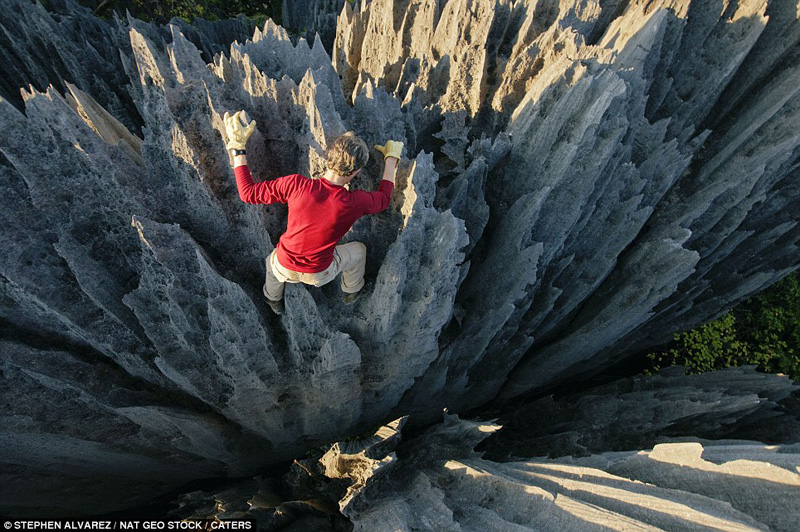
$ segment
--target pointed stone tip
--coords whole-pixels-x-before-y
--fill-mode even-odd
[[[183,34],[179,26],[171,23],[168,25],[170,33],[173,38],[173,47],[175,40],[180,40],[185,41],[187,40]]]
[[[270,36],[278,39],[282,41],[290,41],[288,34],[285,28],[275,22],[270,18],[268,18],[265,23],[263,27],[263,37]]]
[[[150,249],[153,249],[152,246],[145,236],[144,231],[144,226],[140,220],[138,219],[136,215],[131,215],[131,226],[135,228],[141,241]]]
[[[350,1],[346,1],[343,6],[341,13],[340,11],[340,16],[344,16],[345,21],[349,23],[351,21],[353,14],[353,9]]]

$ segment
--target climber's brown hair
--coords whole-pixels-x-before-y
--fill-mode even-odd
[[[327,151],[327,159],[326,164],[328,169],[341,176],[348,176],[354,172],[364,167],[369,159],[369,152],[367,147],[363,140],[356,136],[354,132],[350,131],[336,138]]]

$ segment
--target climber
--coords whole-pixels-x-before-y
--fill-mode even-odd
[[[250,121],[244,110],[231,115],[225,113],[224,120],[228,141],[225,148],[232,151],[234,172],[240,197],[244,202],[253,204],[288,203],[288,228],[280,238],[276,248],[266,260],[266,280],[262,291],[275,314],[282,314],[284,287],[286,282],[321,286],[332,281],[340,272],[344,303],[352,304],[363,287],[366,258],[366,247],[361,241],[337,245],[339,241],[361,215],[380,213],[388,207],[394,186],[396,168],[403,148],[402,142],[390,140],[383,146],[376,145],[375,149],[384,154],[384,172],[377,192],[351,191],[345,187],[368,162],[369,154],[366,144],[351,132],[341,135],[328,147],[325,174],[319,179],[310,179],[299,174],[292,174],[269,181],[254,183],[247,162],[245,149],[247,141],[255,128],[255,121]]]

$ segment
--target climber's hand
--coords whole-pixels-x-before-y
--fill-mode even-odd
[[[240,111],[231,115],[227,111],[224,115],[224,122],[228,139],[225,149],[232,150],[242,150],[246,149],[247,141],[252,134],[256,126],[256,122],[250,120],[245,111]]]
[[[398,141],[390,140],[385,143],[385,146],[375,145],[374,148],[384,155],[384,158],[394,157],[400,160],[403,147],[403,143]]]

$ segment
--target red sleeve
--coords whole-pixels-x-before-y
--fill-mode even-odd
[[[363,210],[364,214],[374,214],[385,210],[389,205],[394,186],[394,184],[386,180],[381,180],[378,190],[374,192],[356,191],[357,201]]]
[[[291,175],[268,181],[254,183],[248,165],[241,165],[234,168],[234,172],[236,179],[238,192],[242,201],[252,204],[267,204],[279,202],[286,203],[293,187],[295,175]]]

